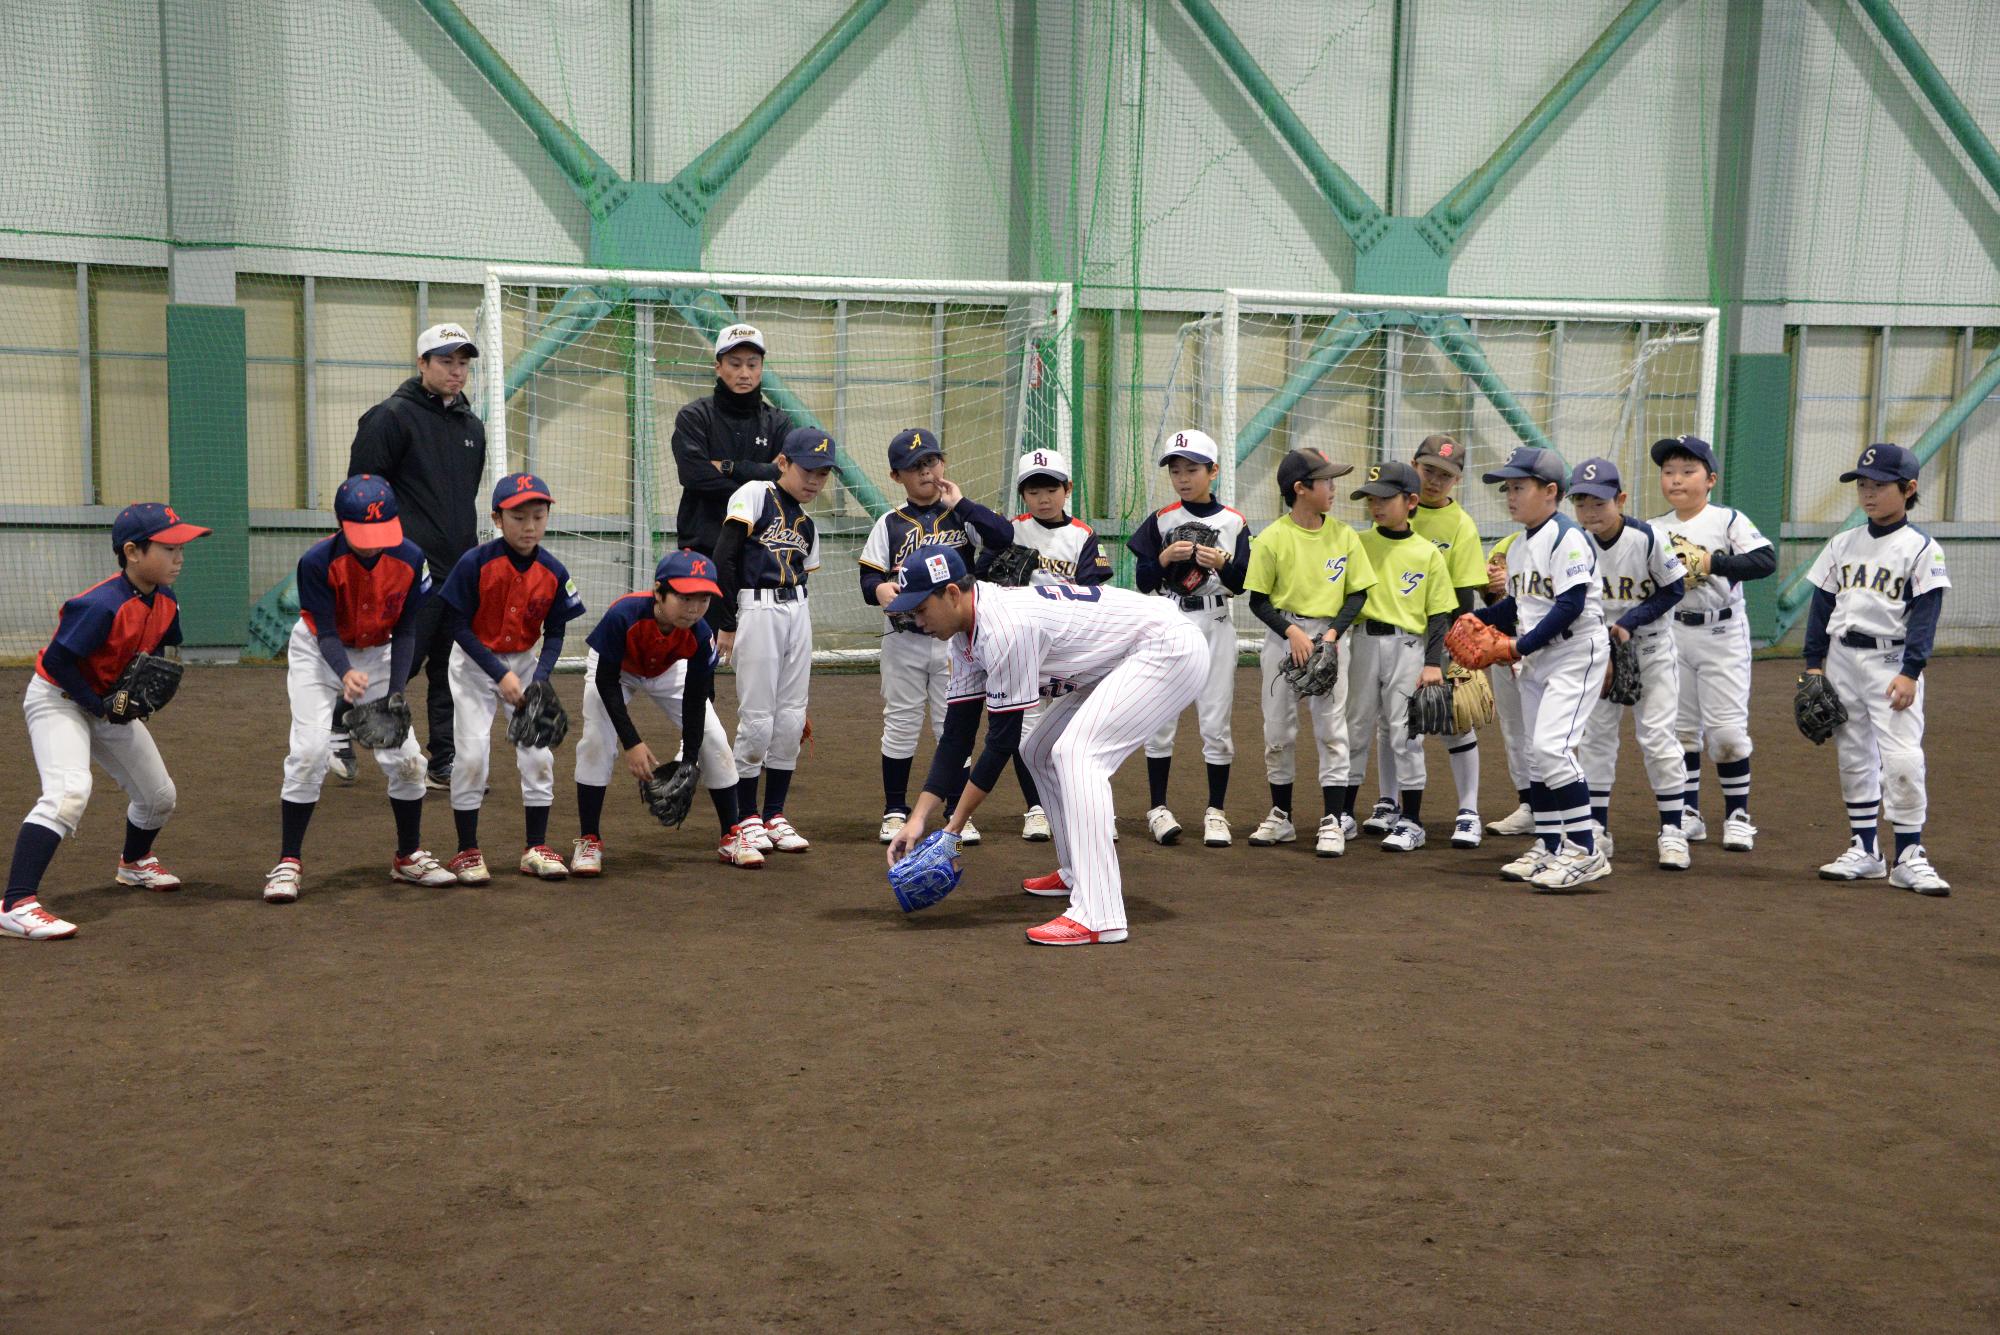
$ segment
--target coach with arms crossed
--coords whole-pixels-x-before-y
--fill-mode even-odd
[[[404,531],[423,551],[434,581],[441,581],[461,556],[475,545],[486,458],[486,431],[463,393],[471,361],[480,353],[461,326],[448,322],[426,329],[417,341],[417,373],[361,417],[351,449],[348,474],[370,473],[385,478],[394,490]],[[452,700],[447,675],[452,636],[444,621],[445,601],[430,597],[416,614],[416,664],[426,668],[429,757],[428,787],[447,789],[454,757]]]

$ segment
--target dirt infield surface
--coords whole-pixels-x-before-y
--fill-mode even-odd
[[[1789,724],[1790,662],[1757,667],[1756,853],[1698,845],[1692,874],[1653,869],[1647,799],[1629,737],[1614,822],[1622,869],[1593,896],[1538,898],[1494,877],[1516,840],[1461,853],[1442,844],[1449,797],[1433,797],[1433,847],[1401,857],[1364,845],[1339,862],[1240,842],[1264,806],[1253,676],[1240,680],[1234,849],[1156,848],[1143,837],[1143,766],[1118,776],[1131,942],[1068,952],[1027,947],[1020,931],[1050,915],[1017,881],[1048,869],[1047,847],[1022,844],[1010,777],[953,899],[909,921],[890,902],[877,843],[879,702],[873,677],[820,677],[792,817],[816,846],[752,874],[716,863],[705,801],[684,833],[649,830],[626,783],[612,790],[606,878],[545,888],[505,871],[490,888],[431,891],[389,884],[390,822],[378,771],[325,794],[307,846],[305,897],[287,909],[257,899],[274,854],[286,704],[277,670],[203,670],[157,726],[182,802],[158,849],[190,884],[175,896],[112,887],[123,808],[108,777],[44,898],[83,929],[71,944],[0,943],[8,1164],[0,1183],[0,1330],[234,1330],[1995,1330],[2000,1314],[2000,899],[1991,892],[1994,659],[1943,659],[1930,672],[1932,851],[1954,898],[1818,882],[1812,870],[1846,843],[1830,748],[1814,751]],[[0,809],[25,814],[35,787],[19,712],[5,709]],[[519,833],[511,757],[497,757],[483,843],[498,862]],[[1174,791],[1183,821],[1200,815],[1199,752],[1185,729]],[[1511,808],[1496,734],[1485,753],[1489,817]],[[447,805],[435,794],[425,811],[429,846],[450,852]],[[553,834],[574,833],[565,754]],[[656,741],[674,733],[642,704],[636,718]]]

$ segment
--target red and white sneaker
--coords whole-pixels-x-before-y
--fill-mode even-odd
[[[121,860],[115,878],[117,883],[160,892],[178,891],[182,886],[182,880],[162,865],[156,856],[149,855],[133,863]]]
[[[445,866],[455,877],[459,884],[487,884],[491,878],[490,871],[479,848],[460,850]]]
[[[276,904],[290,904],[298,899],[301,887],[301,866],[298,859],[287,857],[281,859],[268,874],[262,893],[265,902]]]
[[[601,876],[603,861],[603,846],[599,836],[581,836],[573,842],[572,858],[570,862],[570,873],[573,877],[586,878]]]
[[[566,880],[570,872],[558,855],[548,845],[535,845],[524,850],[518,867],[522,874],[534,876],[543,880]]]
[[[418,848],[407,857],[396,855],[392,862],[392,880],[430,887],[457,885],[457,877],[427,851]]]
[[[1065,898],[1070,897],[1070,887],[1063,877],[1061,871],[1057,870],[1040,877],[1022,880],[1022,888],[1025,893],[1036,897]]]
[[[744,825],[740,823],[723,836],[718,847],[718,857],[723,862],[744,869],[754,869],[764,865],[764,856],[751,841]]]
[[[810,848],[809,842],[795,829],[781,812],[769,819],[764,825],[766,836],[770,841],[772,850],[788,853],[802,853]]]
[[[77,926],[50,913],[40,905],[37,898],[31,897],[20,902],[12,909],[0,914],[0,933],[30,940],[54,940],[71,938],[77,934]]]
[[[1047,946],[1069,946],[1118,943],[1127,940],[1127,929],[1109,929],[1095,932],[1067,916],[1059,916],[1048,923],[1027,930],[1026,937],[1030,943]]]
[[[769,853],[774,851],[775,845],[760,815],[752,815],[743,819],[737,827],[751,846],[760,853]]]

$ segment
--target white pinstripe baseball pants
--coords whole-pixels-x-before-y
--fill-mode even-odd
[[[1134,647],[1131,656],[1096,683],[1052,702],[1032,735],[1022,744],[1021,755],[1037,785],[1050,824],[1058,864],[1072,892],[1067,916],[1095,932],[1127,927],[1120,869],[1112,837],[1115,817],[1111,779],[1118,766],[1167,720],[1175,719],[1198,697],[1210,669],[1207,639],[1190,623],[1177,619]]]

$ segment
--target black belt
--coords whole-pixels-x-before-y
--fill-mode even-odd
[[[1362,624],[1364,633],[1370,636],[1388,636],[1400,633],[1409,634],[1403,628],[1394,624],[1372,619],[1364,619]]]
[[[1845,632],[1839,638],[1839,643],[1847,647],[1866,650],[1889,649],[1904,645],[1906,641],[1902,638],[1875,637],[1854,632]]]
[[[1183,610],[1203,610],[1208,608],[1224,606],[1229,600],[1230,595],[1190,595],[1188,596],[1177,596],[1175,600]]]
[[[1727,621],[1735,615],[1735,608],[1725,607],[1712,613],[1690,612],[1676,612],[1674,616],[1676,621],[1683,625],[1696,626]]]
[[[760,588],[744,590],[757,600],[768,600],[780,603],[788,603],[803,600],[806,596],[806,589],[799,586],[785,586],[773,588]]]

